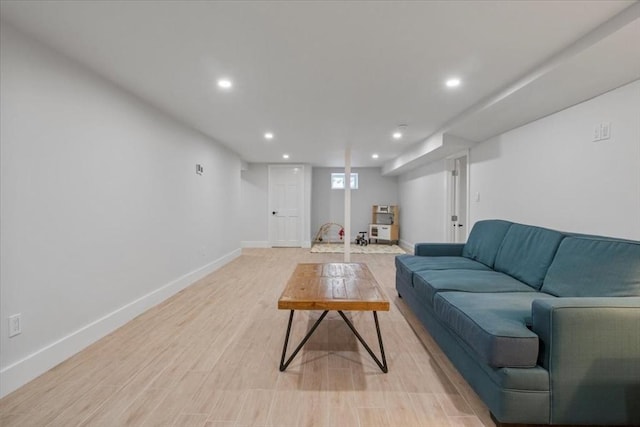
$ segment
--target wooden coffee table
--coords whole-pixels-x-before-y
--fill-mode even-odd
[[[278,309],[291,310],[289,318],[280,365],[280,371],[284,371],[311,336],[328,312],[332,310],[337,311],[383,372],[387,373],[388,369],[377,315],[377,311],[389,311],[389,302],[367,266],[362,263],[311,263],[307,264],[298,264],[278,301]],[[324,310],[322,314],[286,361],[286,355],[293,317],[295,310]],[[380,348],[381,360],[376,356],[349,319],[345,315],[342,311],[372,311]]]

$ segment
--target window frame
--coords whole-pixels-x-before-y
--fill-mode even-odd
[[[345,190],[345,172],[332,172],[330,177],[331,179],[330,183],[332,190]],[[351,186],[351,190],[358,190],[359,186],[358,172],[351,172],[350,181]],[[340,185],[338,180],[342,180]]]

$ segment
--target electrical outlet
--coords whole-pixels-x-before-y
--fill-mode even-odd
[[[602,137],[601,125],[597,125],[596,127],[595,125],[593,136],[593,142],[601,141]]]
[[[9,324],[9,338],[13,337],[17,335],[21,334],[21,314],[19,313],[14,315],[13,315],[8,318]]]
[[[610,139],[611,135],[611,122],[603,122],[596,126],[595,127],[593,133],[593,137],[592,141],[595,142]]]

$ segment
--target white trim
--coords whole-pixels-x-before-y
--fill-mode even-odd
[[[464,227],[465,227],[465,243],[468,239],[471,229],[471,225],[470,221],[471,215],[470,216],[471,208],[471,159],[470,148],[466,150],[466,194],[467,198],[466,203],[466,215]]]
[[[271,248],[271,246],[268,241],[242,241],[241,243],[241,247],[244,248]]]
[[[180,277],[104,316],[92,322],[64,337],[42,348],[20,360],[0,370],[0,397],[3,397],[82,350],[91,344],[107,335],[149,309],[165,300],[241,255],[241,249],[237,249],[195,270]]]

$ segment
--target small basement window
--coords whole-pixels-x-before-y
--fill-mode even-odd
[[[331,173],[331,189],[345,189],[345,173]],[[351,173],[351,179],[350,181],[351,189],[358,189],[358,173]]]

